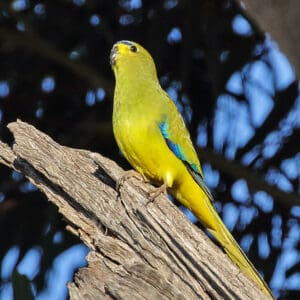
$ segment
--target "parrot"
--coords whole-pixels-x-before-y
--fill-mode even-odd
[[[113,44],[110,55],[110,61],[115,78],[115,84],[112,119],[113,131],[117,144],[122,153],[134,169],[146,180],[157,186],[155,195],[164,192],[170,194],[193,213],[218,242],[233,262],[256,283],[265,294],[272,298],[274,298],[268,286],[242,250],[222,221],[214,207],[212,195],[205,184],[201,167],[197,154],[184,121],[175,104],[160,85],[154,61],[148,51],[136,42],[125,40]]]

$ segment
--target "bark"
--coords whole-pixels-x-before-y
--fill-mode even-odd
[[[12,149],[0,141],[0,162],[22,173],[48,197],[49,201],[55,204],[67,222],[67,229],[80,238],[90,249],[87,259],[88,265],[75,274],[73,282],[68,284],[70,299],[267,299],[257,286],[239,270],[218,247],[213,244],[200,229],[193,225],[165,195],[161,195],[153,202],[149,202],[148,193],[153,187],[135,178],[128,179],[116,189],[117,183],[125,172],[112,161],[98,154],[83,150],[70,148],[59,145],[49,137],[32,126],[20,121],[8,125],[15,139]]]

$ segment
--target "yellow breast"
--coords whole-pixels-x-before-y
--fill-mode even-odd
[[[123,120],[124,115],[121,117],[114,120],[114,132],[118,145],[125,157],[133,167],[145,177],[157,184],[161,184],[165,182],[171,187],[178,173],[178,164],[184,168],[183,164],[179,162],[175,155],[169,149],[162,135],[156,122],[148,118],[140,117],[137,121],[133,118]]]

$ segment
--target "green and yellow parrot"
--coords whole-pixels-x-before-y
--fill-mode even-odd
[[[264,293],[273,298],[271,291],[241,249],[221,220],[213,206],[212,197],[204,182],[200,163],[183,120],[175,105],[166,92],[162,89],[158,80],[154,62],[150,54],[140,45],[131,41],[119,41],[113,46],[110,58],[116,81],[113,110],[113,130],[118,146],[131,165],[146,179],[159,186],[158,191],[167,191],[195,214],[199,220],[217,240],[234,263],[251,278],[255,281]]]

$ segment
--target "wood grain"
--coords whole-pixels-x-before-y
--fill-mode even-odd
[[[78,149],[74,149],[59,145],[48,136],[29,124],[19,121],[7,125],[16,139],[12,149],[0,141],[0,162],[23,174],[46,195],[51,202],[55,204],[67,222],[67,229],[77,236],[89,247],[90,251],[87,257],[88,266],[79,270],[75,275],[73,282],[68,284],[70,299],[266,299],[266,297],[252,281],[246,277],[208,237],[188,220],[178,208],[171,203],[166,196],[161,195],[153,202],[149,202],[148,193],[153,187],[134,178],[128,180],[117,189],[116,184],[125,172],[114,162],[96,153]]]

